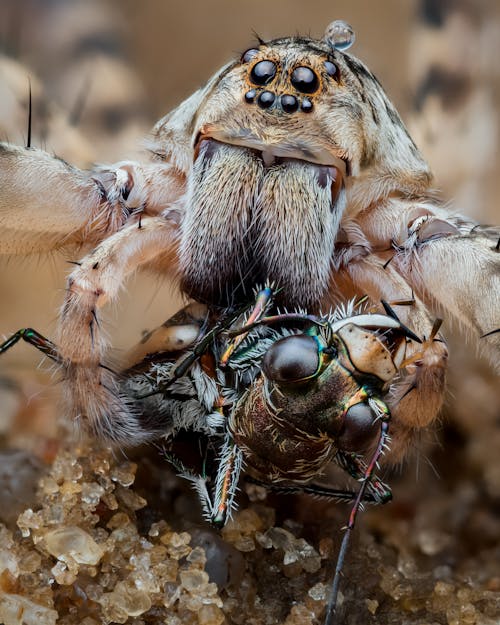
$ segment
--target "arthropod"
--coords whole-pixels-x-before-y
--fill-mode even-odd
[[[392,497],[390,489],[375,474],[377,464],[389,446],[390,410],[386,402],[395,377],[402,374],[406,363],[406,348],[410,340],[421,343],[420,339],[401,323],[390,306],[385,304],[388,315],[355,313],[354,303],[323,317],[301,313],[271,314],[273,290],[267,287],[258,294],[255,304],[249,312],[230,308],[222,312],[218,319],[210,319],[208,309],[198,304],[190,305],[145,337],[129,356],[129,367],[115,374],[121,391],[139,421],[144,434],[172,442],[177,432],[182,429],[205,434],[217,459],[213,473],[195,474],[170,452],[166,457],[183,477],[192,482],[199,496],[207,520],[218,527],[224,526],[232,511],[243,467],[258,483],[281,492],[303,492],[340,501],[353,501],[353,506],[339,556],[326,618],[328,624],[334,615],[341,571],[350,535],[362,502],[386,503]],[[58,347],[34,330],[25,328],[0,345],[0,354],[6,351],[23,338],[64,367]],[[312,483],[333,462],[361,483],[358,491],[342,490]]]
[[[152,164],[126,162],[89,172],[78,171],[40,151],[1,144],[0,251],[7,253],[41,252],[80,244],[94,248],[69,276],[57,343],[64,368],[72,416],[88,424],[97,435],[122,444],[150,438],[115,376],[106,366],[106,346],[99,324],[99,307],[116,296],[125,277],[142,264],[177,277],[182,291],[215,312],[252,299],[253,285],[270,280],[278,287],[278,304],[291,308],[304,307],[313,315],[356,296],[367,296],[371,306],[383,300],[412,303],[401,307],[400,319],[420,337],[431,337],[435,308],[464,326],[495,355],[499,342],[499,276],[498,231],[483,229],[469,219],[455,215],[433,199],[430,171],[378,81],[363,63],[345,51],[350,31],[336,22],[322,41],[298,36],[260,42],[216,73],[203,87],[157,124],[151,144]],[[412,444],[414,433],[433,421],[442,403],[447,355],[446,344],[438,337],[423,351],[410,347],[416,357],[391,387],[391,411],[394,420],[392,458],[396,462]],[[32,220],[30,208],[37,206],[37,219]]]

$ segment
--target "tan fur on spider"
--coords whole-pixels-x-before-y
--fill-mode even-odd
[[[421,337],[429,337],[437,310],[464,327],[476,339],[500,326],[500,273],[495,231],[478,230],[475,223],[440,206],[432,197],[430,171],[375,77],[360,61],[322,41],[305,38],[286,38],[265,43],[218,71],[208,83],[157,124],[151,145],[153,164],[126,162],[92,172],[78,171],[42,152],[2,145],[0,152],[0,252],[27,253],[78,244],[96,246],[69,277],[58,342],[65,362],[72,416],[86,420],[94,432],[124,444],[149,438],[117,389],[112,373],[101,367],[108,349],[98,322],[98,309],[117,295],[126,277],[141,265],[179,277],[183,292],[212,306],[223,306],[249,298],[256,283],[271,279],[280,289],[281,304],[315,311],[366,293],[374,306],[383,300],[413,300],[413,304],[397,309],[402,321]],[[443,400],[447,354],[446,345],[439,336],[391,387],[394,440],[391,458],[397,461],[411,444],[413,433],[434,420]],[[317,77],[306,86],[294,77],[296,67],[305,67]],[[500,334],[481,339],[497,356]]]

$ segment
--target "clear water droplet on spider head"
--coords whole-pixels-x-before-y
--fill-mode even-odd
[[[344,51],[351,47],[355,41],[355,33],[352,27],[346,22],[342,20],[336,20],[329,24],[325,32],[324,39],[332,45],[336,50]]]

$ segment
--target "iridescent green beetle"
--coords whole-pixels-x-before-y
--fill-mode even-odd
[[[202,391],[199,401],[212,409],[205,421],[213,424],[215,436],[220,436],[219,462],[214,476],[192,474],[171,457],[183,476],[192,481],[199,495],[207,519],[218,527],[223,526],[231,514],[243,464],[256,481],[275,490],[286,492],[301,491],[334,499],[354,502],[338,559],[326,620],[329,624],[334,615],[341,571],[351,531],[363,500],[384,504],[392,498],[390,489],[374,475],[374,469],[388,441],[390,411],[385,401],[394,379],[405,365],[406,345],[409,340],[422,341],[399,321],[389,306],[385,303],[387,314],[355,314],[353,305],[326,317],[318,317],[299,313],[267,316],[272,303],[272,291],[265,288],[258,296],[256,305],[249,316],[232,317],[195,345],[191,353],[172,363],[162,382],[151,384],[142,401],[161,395],[166,404],[176,384],[182,384],[187,375],[198,388],[209,389],[210,379],[214,382],[212,399],[207,401],[208,391]],[[357,493],[311,484],[313,478],[323,475],[331,462],[335,462],[361,483]],[[210,376],[197,363],[197,358],[209,352],[216,366]]]
[[[421,340],[400,322],[387,304],[385,309],[391,314],[354,314],[356,306],[350,305],[324,318],[300,313],[269,315],[273,306],[273,291],[267,287],[259,293],[253,309],[227,310],[214,319],[205,307],[193,303],[143,339],[130,355],[131,365],[119,374],[120,393],[135,414],[142,439],[174,439],[178,430],[185,429],[206,435],[218,458],[213,475],[192,473],[169,453],[168,458],[197,489],[206,518],[216,526],[222,527],[231,515],[243,464],[253,479],[275,490],[301,491],[354,503],[347,529],[351,530],[362,500],[385,504],[391,497],[391,491],[374,474],[375,466],[388,441],[390,412],[385,401],[395,377],[404,368],[407,342]],[[323,475],[333,461],[362,483],[357,493],[311,484],[312,479]],[[18,332],[0,346],[1,354],[22,338],[65,367],[56,346],[30,328]],[[337,567],[340,571],[350,531],[345,536]],[[337,571],[331,601],[334,606],[339,579]]]

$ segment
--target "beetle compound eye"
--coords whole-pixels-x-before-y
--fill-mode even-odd
[[[347,451],[363,452],[373,440],[378,433],[379,429],[375,422],[373,413],[370,407],[367,403],[359,403],[350,407],[347,411],[344,418],[344,423],[340,435],[337,440],[340,449]]]
[[[272,81],[275,76],[277,72],[277,68],[275,63],[266,59],[255,64],[251,70],[250,77],[253,83],[257,85],[265,85]]]
[[[318,371],[320,364],[320,358],[317,341],[312,337],[302,334],[284,338],[276,341],[264,356],[262,366],[264,373],[267,378],[279,383],[291,383],[304,380],[313,377]]]
[[[247,50],[242,54],[241,58],[241,62],[243,63],[247,63],[251,61],[259,52],[259,50],[254,48],[252,48]]]
[[[325,69],[328,75],[333,78],[337,81],[339,80],[339,71],[337,65],[330,61],[325,61],[324,64]]]

